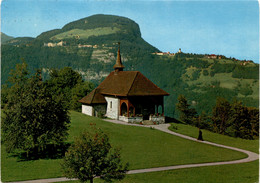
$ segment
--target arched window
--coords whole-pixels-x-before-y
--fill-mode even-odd
[[[121,116],[126,115],[127,115],[127,106],[125,102],[124,101],[121,105]]]
[[[110,108],[112,108],[112,101],[110,101]]]

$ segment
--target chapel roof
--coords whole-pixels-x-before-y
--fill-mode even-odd
[[[87,104],[105,104],[106,102],[106,101],[103,95],[101,94],[99,89],[97,88],[93,90],[88,94],[88,95],[84,97],[80,100],[79,101],[80,103]]]
[[[153,83],[151,81],[138,71],[119,71],[121,72],[112,71],[107,77],[97,88],[101,89],[100,90],[100,93],[104,95],[123,96],[136,96],[165,95],[169,95],[169,94],[161,89]]]
[[[105,79],[100,85],[86,96],[79,101],[79,102],[87,104],[99,104],[106,103],[104,96],[108,95],[113,96],[119,97],[140,96],[166,96],[170,94],[161,89],[147,78],[141,73],[138,71],[119,71],[121,72],[112,71]]]

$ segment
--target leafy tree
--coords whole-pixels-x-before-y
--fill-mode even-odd
[[[257,136],[258,138],[259,134],[259,109],[254,107],[248,107],[248,113],[251,125],[251,136],[253,137]]]
[[[10,81],[14,84],[11,87],[7,97],[7,103],[4,109],[5,116],[2,123],[3,137],[4,142],[6,145],[6,150],[9,152],[19,149],[27,151],[27,156],[31,153],[36,154],[41,151],[44,151],[48,144],[59,145],[65,140],[68,134],[68,126],[70,122],[67,110],[61,101],[57,101],[53,99],[48,89],[44,84],[41,78],[41,73],[38,69],[34,76],[28,77],[27,65],[24,63],[17,65],[15,70],[11,73]]]
[[[213,71],[212,72],[211,70],[210,75],[212,78],[215,74],[215,72]]]
[[[195,123],[195,126],[199,128],[200,129],[210,129],[210,125],[209,118],[203,110],[199,116],[198,114],[198,117],[194,119]]]
[[[81,103],[77,102],[80,101],[78,100],[85,96],[91,91],[94,89],[94,84],[90,82],[85,81],[85,82],[80,83],[75,86],[75,87],[71,89],[71,95],[72,95],[70,104],[70,108],[77,111],[80,111],[81,107]]]
[[[216,103],[216,104],[213,108],[212,113],[213,131],[221,134],[225,134],[226,130],[229,126],[228,121],[230,114],[231,105],[230,104],[226,99],[219,97],[218,96]]]
[[[252,139],[251,134],[251,127],[250,120],[247,107],[244,106],[243,107],[242,102],[234,101],[236,102],[232,103],[230,111],[229,122],[231,125],[231,129],[233,134],[232,136],[249,139]]]
[[[232,77],[234,78],[251,79],[258,79],[259,77],[259,65],[257,64],[258,65],[250,66],[245,66],[237,65],[233,72],[232,73]]]
[[[9,91],[8,85],[7,84],[3,84],[2,86],[1,84],[1,108],[4,108],[4,106],[7,102],[7,98]]]
[[[51,89],[53,97],[58,98],[63,101],[64,101],[66,107],[70,109],[77,110],[79,110],[81,105],[77,102],[95,87],[94,86],[93,84],[89,82],[84,82],[82,76],[71,68],[70,67],[66,67],[64,68],[59,70],[55,69],[52,70],[50,74],[50,79],[46,81],[47,84]]]
[[[187,114],[188,109],[190,105],[188,104],[187,100],[183,95],[179,95],[178,99],[178,103],[176,105],[177,110],[179,110],[181,114],[180,115],[180,120],[185,122],[188,121],[188,118],[186,114]]]
[[[193,81],[199,79],[201,70],[199,69],[200,70],[195,70],[192,74],[191,80]]]
[[[189,108],[190,106],[187,101],[187,100],[183,95],[179,95],[178,99],[178,103],[176,105],[177,110],[181,111],[180,112],[180,120],[188,124],[193,124],[194,118],[195,118],[197,117],[197,113],[195,109],[193,108]]]
[[[209,74],[208,70],[204,69],[203,72],[204,77],[205,76],[208,76]]]
[[[248,84],[244,86],[240,88],[239,87],[239,92],[246,97],[249,95],[251,95],[253,92],[252,87]]]
[[[77,72],[72,69],[73,68],[68,67],[64,67],[64,68],[59,70],[55,69],[52,69],[50,73],[50,80],[48,80],[48,84],[56,87],[55,89],[59,91],[60,90],[70,88],[70,89],[74,87],[77,84],[81,82],[83,82],[82,76]]]
[[[77,138],[76,138],[74,143],[69,149],[66,153],[62,164],[62,168],[66,177],[71,178],[78,178],[81,182],[85,182],[89,180],[92,183],[94,178],[100,176],[100,178],[110,183],[113,178],[119,180],[124,178],[125,174],[128,169],[128,162],[125,166],[121,161],[120,152],[116,149],[111,150],[111,145],[108,137],[102,130],[98,130],[94,128],[91,133],[85,131]]]

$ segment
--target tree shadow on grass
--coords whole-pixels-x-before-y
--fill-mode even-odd
[[[71,144],[69,143],[65,143],[61,145],[57,145],[55,146],[52,144],[48,144],[45,149],[41,151],[33,150],[28,153],[23,151],[24,152],[20,152],[14,153],[10,156],[12,157],[16,157],[18,160],[18,162],[22,161],[26,161],[42,159],[60,159],[64,157],[66,151],[67,151]]]
[[[168,123],[184,123],[176,119],[171,117],[165,116],[165,122]]]

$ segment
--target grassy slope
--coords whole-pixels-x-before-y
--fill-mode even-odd
[[[196,182],[205,183],[253,183],[258,182],[259,178],[259,161],[255,161],[247,163],[231,165],[226,165],[207,167],[203,167],[183,169],[166,171],[140,174],[127,175],[125,179],[121,181],[117,181],[115,182],[130,183],[147,183],[145,182],[154,183],[161,183],[159,182],[168,183],[176,182],[181,183],[198,183]],[[202,130],[204,139],[210,141],[222,144],[241,148],[255,152],[258,152],[258,140],[247,140],[225,136],[217,134],[204,130]],[[184,134],[193,137],[197,137],[198,133],[197,128],[186,125],[180,124],[174,124],[173,126],[177,126],[178,130],[174,130],[171,125],[170,129],[176,132]],[[101,180],[96,178],[95,183],[104,182]],[[77,183],[80,181],[69,181],[72,183]]]
[[[216,143],[225,145],[239,148],[247,150],[254,152],[259,153],[259,140],[249,140],[238,138],[231,137],[211,132],[207,130],[203,130],[202,128],[203,135],[203,139],[207,141],[214,142]],[[175,132],[183,134],[196,138],[198,137],[198,129],[195,127],[189,125],[181,124],[173,123],[175,124],[171,124],[171,126],[169,129]],[[177,126],[177,130],[175,129]]]
[[[212,78],[210,75],[204,76],[201,71],[200,77],[196,80],[190,80],[189,78],[193,78],[192,77],[192,73],[197,70],[199,70],[195,67],[191,67],[186,69],[186,73],[183,75],[183,79],[187,82],[188,85],[196,85],[201,87],[204,86],[211,86],[213,82],[217,82],[216,81],[220,82],[220,87],[229,89],[233,89],[240,88],[238,85],[239,82],[241,85],[241,87],[246,87],[248,84],[251,88],[252,86],[253,93],[248,97],[252,97],[255,99],[259,99],[259,81],[254,79],[244,79],[234,78],[232,77],[232,73],[216,73]],[[238,97],[244,97],[244,95],[239,94]],[[210,59],[206,60],[204,60],[210,63]],[[203,69],[206,70],[211,71],[211,69],[207,68],[208,69]],[[225,67],[224,64],[223,67]],[[187,76],[189,77],[188,79],[187,77]]]
[[[153,129],[127,126],[112,124],[93,117],[89,117],[80,113],[75,112],[71,112],[71,116],[72,122],[70,130],[70,135],[68,140],[71,142],[75,136],[77,136],[82,130],[87,129],[90,123],[96,123],[97,127],[101,127],[104,131],[108,133],[111,139],[111,143],[122,148],[122,157],[124,161],[130,162],[130,169],[135,169],[183,164],[216,161],[220,161],[243,158],[245,155],[240,153],[190,141],[161,132]],[[4,147],[2,144],[2,181],[9,181],[33,179],[57,177],[63,176],[60,170],[60,159],[52,160],[54,159],[44,159],[33,161],[20,161],[15,157],[8,156],[4,151]]]
[[[111,27],[104,27],[100,28],[90,29],[85,30],[79,29],[73,29],[69,31],[62,33],[56,35],[51,38],[52,39],[63,39],[74,38],[76,36],[80,36],[81,39],[86,39],[91,36],[95,36],[106,35],[112,34],[117,32],[121,29],[116,28],[116,27],[112,29]]]
[[[136,174],[128,175],[121,181],[114,181],[117,183],[174,183],[172,182],[181,183],[255,183],[259,181],[258,174],[258,160],[253,162],[233,165],[224,165],[220,166],[204,167],[185,169],[174,170],[158,172],[148,173]],[[95,179],[94,182],[97,183],[101,183],[105,181],[99,179]],[[80,181],[66,181],[66,183],[80,183]]]

